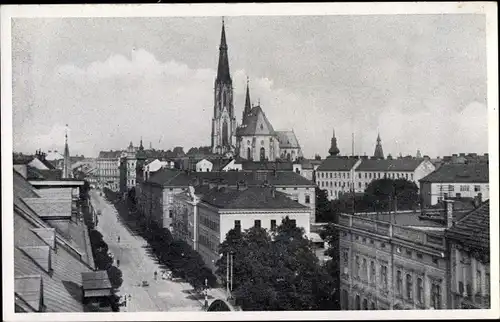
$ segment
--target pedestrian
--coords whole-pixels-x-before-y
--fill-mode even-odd
[[[157,271],[155,271],[154,274],[154,279],[157,280]]]
[[[120,243],[120,236],[118,236],[118,243]]]
[[[118,258],[117,263],[118,268],[120,265],[120,260]]]

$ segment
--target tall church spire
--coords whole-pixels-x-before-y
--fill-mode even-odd
[[[219,59],[217,77],[217,82],[230,83],[232,82],[230,75],[228,59],[227,47],[225,31],[224,19],[223,18],[222,23],[221,39],[219,49]]]
[[[333,135],[331,141],[331,146],[328,152],[329,152],[330,156],[337,156],[339,153],[340,152],[337,146],[337,141],[335,135],[335,131],[333,128]]]
[[[249,89],[249,80],[247,76],[247,81],[246,96],[244,109],[243,114],[243,124],[247,115],[250,113],[251,107],[251,103]]]
[[[374,157],[380,159],[384,159],[384,155],[383,150],[381,143],[380,134],[378,133],[376,146],[375,149],[374,153]]]
[[[68,142],[68,126],[66,123],[65,138],[64,158],[63,161],[63,169],[62,178],[70,178],[71,176],[71,169],[69,149]]]

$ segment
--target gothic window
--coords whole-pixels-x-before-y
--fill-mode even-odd
[[[361,305],[360,296],[358,295],[356,295],[356,308],[354,309],[359,310],[361,310]]]
[[[398,270],[397,273],[396,289],[399,295],[400,294],[402,293],[402,274],[400,270]]]
[[[423,303],[423,294],[424,296],[423,282],[422,278],[418,278],[417,281],[417,299],[419,303]]]
[[[251,160],[251,149],[249,148],[247,148],[247,160]]]
[[[222,144],[225,146],[229,145],[228,144],[228,125],[226,120],[225,119],[223,123],[222,136]]]
[[[287,155],[287,160],[291,160],[291,156],[289,152]]]
[[[265,159],[265,148],[263,147],[261,147],[260,152],[260,161],[266,160]]]

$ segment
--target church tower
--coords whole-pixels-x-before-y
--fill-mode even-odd
[[[380,134],[378,134],[377,139],[377,141],[374,153],[374,157],[378,159],[384,159],[384,155],[381,143]]]
[[[247,82],[246,95],[245,104],[242,117],[242,124],[245,124],[246,118],[246,116],[250,113],[251,109],[251,103],[249,89],[249,80],[247,76]]]
[[[67,129],[68,125],[66,125],[65,142],[64,154],[63,165],[63,169],[62,178],[71,178],[71,163],[69,151],[68,140],[68,133]]]
[[[328,152],[329,152],[330,156],[334,157],[338,155],[340,151],[339,150],[337,146],[337,141],[335,135],[335,130],[333,130],[333,135],[331,141],[331,146]]]
[[[214,113],[212,121],[211,147],[213,153],[222,154],[233,154],[235,150],[235,145],[236,119],[234,115],[232,80],[230,74],[228,58],[228,49],[226,41],[225,28],[223,19],[222,24],[221,39],[219,49],[219,59],[216,79],[214,89]]]

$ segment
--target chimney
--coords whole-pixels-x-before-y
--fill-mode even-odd
[[[451,200],[444,200],[445,209],[446,215],[446,220],[445,218],[447,228],[451,228],[454,224],[453,217],[453,201]]]

